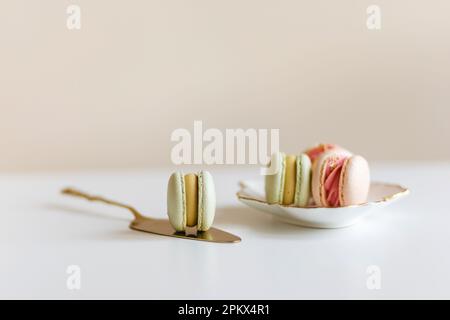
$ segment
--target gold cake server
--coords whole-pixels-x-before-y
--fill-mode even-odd
[[[67,195],[83,198],[90,201],[98,201],[110,205],[123,208],[128,210],[134,215],[134,220],[130,223],[129,227],[134,230],[157,234],[161,235],[193,240],[221,243],[233,243],[240,242],[241,238],[232,234],[216,228],[211,228],[207,231],[198,231],[195,227],[191,228],[187,228],[186,232],[176,232],[167,219],[156,219],[145,216],[138,212],[134,207],[99,196],[94,196],[72,188],[66,188],[61,191],[63,195]]]

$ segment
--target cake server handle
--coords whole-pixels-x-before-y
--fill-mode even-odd
[[[100,196],[91,195],[76,189],[72,188],[64,188],[61,192],[62,194],[71,196],[76,197],[83,198],[89,201],[95,201],[104,203],[110,205],[123,208],[129,210],[133,215],[136,220],[142,219],[143,217],[136,209],[129,205],[125,204],[112,200],[110,200]]]

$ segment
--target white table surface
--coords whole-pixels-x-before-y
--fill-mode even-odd
[[[257,168],[240,168],[226,167],[211,169],[216,183],[218,202],[215,226],[241,236],[243,242],[236,244],[217,244],[164,237],[130,230],[128,226],[131,216],[125,210],[58,195],[59,189],[68,185],[129,203],[149,215],[165,218],[166,198],[166,185],[171,169],[155,169],[111,172],[87,172],[15,174],[0,174],[0,298],[48,298],[79,299],[83,298],[208,299],[231,298],[240,299],[361,298],[450,298],[450,163],[386,163],[372,165],[373,180],[401,183],[411,189],[410,195],[349,228],[328,230],[303,228],[282,223],[267,215],[246,207],[235,198],[238,180],[257,176]],[[78,265],[81,269],[81,290],[67,290],[67,265]],[[365,270],[371,265],[378,265],[381,271],[381,290],[369,290],[366,285],[368,275]]]

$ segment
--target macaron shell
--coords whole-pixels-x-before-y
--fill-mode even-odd
[[[313,167],[317,164],[318,160],[322,154],[329,152],[342,152],[351,153],[351,152],[345,149],[340,146],[335,144],[325,143],[320,143],[316,145],[317,146],[305,150],[303,153],[308,154],[312,149],[323,146],[324,149],[321,154],[317,156],[316,161],[312,161],[310,157],[310,159],[312,163],[312,167]]]
[[[340,205],[345,206],[361,204],[367,202],[367,198],[370,186],[370,171],[368,163],[366,159],[358,155],[356,155],[349,158],[346,162],[341,172],[340,183]]]
[[[342,156],[349,157],[353,154],[343,148],[337,148],[339,149],[334,149],[324,152],[315,162],[312,168],[311,190],[314,202],[318,206],[325,206],[326,202],[323,199],[325,196],[322,191],[322,187],[324,182],[325,166],[326,162],[329,157],[336,156]]]
[[[198,220],[197,229],[200,231],[206,231],[212,226],[215,216],[216,200],[215,187],[213,179],[211,174],[207,171],[202,171],[198,173],[198,213]]]
[[[265,185],[266,201],[270,204],[281,203],[283,198],[284,190],[285,163],[285,154],[280,152],[276,152],[272,157],[271,161],[275,162],[278,169],[276,173],[272,175],[265,175]]]
[[[314,166],[313,166],[311,182],[311,191],[313,198],[314,201],[317,206],[322,206],[321,195],[321,187],[323,183],[322,177],[323,177],[324,164],[326,159],[325,157],[321,156],[315,162]]]
[[[184,183],[184,178],[182,172],[175,172],[170,176],[168,184],[167,193],[167,211],[170,223],[176,231],[184,231],[186,226],[186,209]]]
[[[311,185],[310,187],[311,177],[311,161],[309,157],[305,154],[301,154],[300,156],[297,156],[296,175],[296,181],[295,202],[294,202],[296,206],[307,206],[310,198],[310,193]]]

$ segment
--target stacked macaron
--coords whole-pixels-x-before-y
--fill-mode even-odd
[[[174,229],[179,232],[185,231],[187,227],[196,227],[198,231],[207,231],[211,226],[213,222],[215,214],[216,199],[214,182],[211,174],[207,171],[201,171],[197,174],[192,173],[184,175],[180,172],[173,173],[169,179],[167,193],[167,210],[170,222]]]
[[[279,152],[273,155],[271,165],[275,165],[276,174],[271,175],[267,175],[265,184],[266,196],[268,203],[277,203],[285,205],[306,206],[308,203],[310,196],[311,164],[311,160],[305,153],[298,156],[293,155],[289,155]]]
[[[314,202],[316,206],[329,207],[339,207],[366,203],[370,184],[370,170],[367,162],[363,157],[356,155],[334,144],[321,144],[307,150],[299,156],[288,156],[282,153],[275,153],[272,157],[271,166],[275,160],[275,174],[266,176],[265,183],[266,199],[269,204],[277,204],[299,206],[306,206]]]

